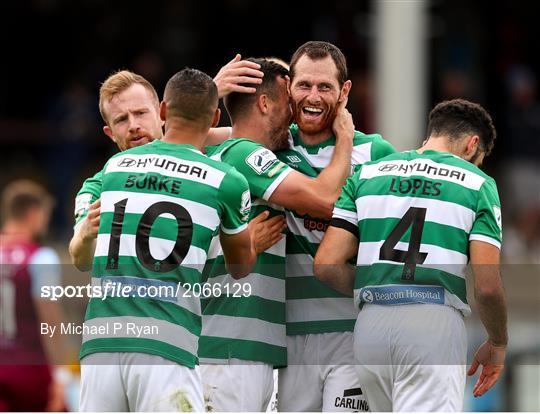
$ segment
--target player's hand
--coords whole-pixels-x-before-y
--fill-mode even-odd
[[[100,198],[90,205],[89,210],[87,215],[83,221],[81,231],[83,240],[88,241],[96,239],[97,237],[100,221],[100,211],[101,203]]]
[[[338,105],[336,112],[336,116],[333,123],[332,128],[336,139],[346,139],[352,141],[353,140],[355,127],[353,121],[352,116],[346,107],[348,101],[348,97],[344,97],[342,101]]]
[[[65,397],[65,391],[64,386],[59,380],[53,379],[49,386],[49,393],[48,402],[45,411],[50,412],[58,412],[66,410]]]
[[[278,215],[268,219],[269,211],[267,210],[255,217],[249,222],[248,227],[250,234],[252,246],[252,249],[258,254],[263,252],[284,238],[282,232],[286,227],[286,222],[284,216]]]
[[[241,85],[239,84],[257,85],[262,83],[262,78],[265,74],[260,70],[260,65],[251,61],[241,60],[241,55],[237,54],[234,59],[221,68],[217,75],[215,76],[214,81],[217,87],[219,98],[222,98],[232,92],[249,93],[256,93],[256,87]]]
[[[481,396],[491,388],[497,381],[503,369],[506,352],[506,346],[498,346],[494,345],[488,340],[481,345],[476,352],[472,363],[467,373],[470,376],[475,374],[479,366],[482,365],[480,376],[473,389],[473,394],[475,398]]]

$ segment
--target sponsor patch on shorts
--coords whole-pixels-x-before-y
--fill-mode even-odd
[[[360,302],[372,304],[387,305],[397,305],[411,303],[420,303],[439,304],[443,305],[445,302],[445,291],[443,287],[437,286],[405,285],[391,285],[389,286],[369,286],[360,289],[359,296]]]
[[[343,397],[336,397],[334,406],[337,408],[343,408],[348,409],[354,412],[365,412],[369,411],[369,406],[362,391],[360,387],[343,390]]]

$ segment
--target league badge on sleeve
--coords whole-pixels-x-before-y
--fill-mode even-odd
[[[241,203],[240,212],[242,216],[242,220],[247,222],[249,219],[249,214],[251,207],[251,195],[249,190],[246,190],[242,195],[241,199]]]
[[[83,193],[76,197],[75,202],[75,212],[74,210],[75,218],[77,219],[85,213],[89,208],[91,203],[90,203],[92,196],[92,194],[88,193]]]
[[[266,148],[259,148],[248,155],[245,161],[258,175],[261,175],[268,171],[275,163],[279,162],[274,153]]]
[[[493,205],[492,207],[493,211],[497,224],[502,231],[502,216],[500,207]]]

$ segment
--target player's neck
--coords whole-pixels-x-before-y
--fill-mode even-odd
[[[317,145],[325,141],[333,135],[333,131],[329,129],[324,130],[316,133],[307,133],[299,129],[299,134],[302,142],[308,145]]]
[[[416,151],[421,153],[428,150],[453,153],[452,149],[447,140],[443,137],[431,137]]]
[[[231,138],[246,138],[255,141],[268,148],[270,147],[271,143],[270,143],[264,127],[256,123],[244,122],[236,122],[232,127],[231,134]]]
[[[161,141],[176,144],[186,144],[193,145],[201,151],[209,131],[203,130],[199,127],[187,122],[172,122],[165,125],[165,133]]]
[[[30,242],[34,240],[33,232],[26,225],[13,221],[7,221],[1,230],[1,233],[3,241],[13,241]]]

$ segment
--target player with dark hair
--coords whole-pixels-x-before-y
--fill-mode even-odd
[[[61,335],[40,335],[40,328],[42,323],[58,327],[62,321],[62,312],[58,303],[41,298],[41,287],[60,285],[61,274],[59,258],[54,250],[41,244],[42,237],[46,234],[50,216],[54,203],[48,192],[41,186],[29,180],[15,180],[7,185],[2,193],[1,206],[2,226],[0,236],[0,411],[57,411],[65,409],[64,393],[63,388],[67,372],[61,365],[66,352],[65,345]]]
[[[312,270],[313,258],[330,220],[314,216],[300,208],[286,210],[287,224],[289,231],[287,236],[286,283],[287,299],[286,303],[288,367],[279,371],[279,393],[278,406],[280,411],[334,411],[367,410],[367,406],[359,386],[353,363],[353,330],[357,312],[351,299],[320,282],[314,276]],[[310,41],[299,47],[293,55],[290,64],[290,96],[295,124],[290,127],[291,136],[288,149],[278,152],[278,158],[300,172],[313,178],[325,173],[337,148],[332,126],[335,121],[339,106],[346,102],[352,84],[348,77],[346,59],[340,49],[331,43],[319,41]],[[394,152],[394,148],[378,134],[365,134],[354,130],[350,161],[351,171],[366,162],[378,159]]]
[[[165,136],[146,145],[129,149],[112,157],[104,166],[101,190],[101,217],[92,271],[92,284],[102,288],[102,297],[90,299],[86,313],[81,352],[81,411],[203,411],[203,397],[199,374],[196,369],[201,320],[200,298],[194,292],[201,279],[201,273],[213,235],[218,231],[227,269],[236,279],[249,273],[257,256],[252,248],[247,224],[250,208],[248,187],[244,177],[228,165],[209,159],[201,151],[209,131],[219,121],[218,90],[211,78],[198,70],[184,69],[173,76],[167,83],[159,112],[165,124]],[[152,295],[149,288],[158,289],[158,295]]]
[[[478,168],[493,147],[496,134],[491,117],[480,105],[459,99],[439,103],[429,114],[428,137],[420,149],[393,154],[381,160],[364,164],[347,182],[334,208],[333,219],[315,257],[314,271],[318,278],[343,294],[354,295],[355,305],[361,309],[355,325],[354,350],[362,389],[373,411],[463,411],[467,341],[463,317],[470,313],[466,289],[467,264],[471,265],[474,278],[474,292],[480,317],[488,333],[488,339],[478,348],[468,374],[473,375],[481,364],[481,373],[473,391],[474,397],[482,395],[497,381],[503,368],[508,338],[505,296],[499,271],[500,250],[502,236],[501,209],[495,181]],[[356,255],[356,271],[346,263]]]
[[[225,105],[232,122],[232,138],[209,150],[208,154],[213,158],[230,164],[246,177],[250,190],[254,214],[267,209],[274,218],[283,215],[283,208],[301,210],[315,217],[328,218],[340,187],[350,172],[351,149],[354,127],[351,116],[345,108],[346,99],[342,102],[333,121],[332,127],[337,137],[335,151],[325,170],[317,177],[311,178],[294,170],[279,160],[273,152],[287,147],[289,122],[291,118],[287,90],[288,70],[280,64],[262,59],[254,59],[264,74],[263,80],[252,95],[233,93],[225,97]],[[215,411],[265,411],[272,394],[273,384],[273,367],[286,366],[287,360],[285,318],[285,239],[259,255],[255,270],[244,280],[251,285],[251,295],[247,297],[229,297],[225,295],[209,298],[206,302],[203,313],[203,334],[200,341],[200,361],[206,364],[201,369],[209,404]],[[231,280],[222,267],[223,258],[216,243],[209,256],[212,260],[209,275],[209,282],[223,284]]]
[[[159,99],[154,87],[143,77],[126,69],[114,73],[107,78],[100,87],[99,100],[99,108],[104,122],[103,131],[118,147],[121,151],[148,143],[163,136],[162,125],[159,115]],[[100,221],[100,203],[99,196],[103,172],[100,171],[84,182],[75,199],[75,221],[74,234],[69,246],[69,251],[74,265],[80,270],[90,270],[95,247],[97,233]],[[253,85],[260,84],[262,75],[255,63],[242,60],[239,54],[235,58],[221,68],[215,79],[220,99],[232,92],[254,93]],[[208,143],[214,142],[214,135],[219,135],[213,127],[207,138]],[[268,228],[268,223],[262,222],[258,219],[262,229]],[[257,226],[251,226],[252,230],[257,230]]]
[[[427,133],[429,137],[447,136],[450,146],[454,146],[462,139],[463,135],[474,133],[479,137],[476,153],[472,155],[468,161],[476,165],[481,165],[484,157],[490,155],[494,146],[496,137],[496,132],[491,118],[487,111],[479,105],[462,99],[454,99],[456,100],[442,102],[435,106],[429,115],[428,129]]]

